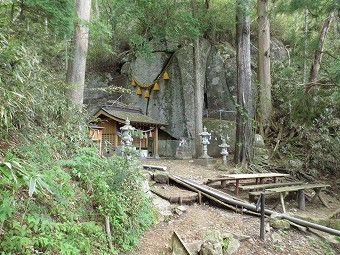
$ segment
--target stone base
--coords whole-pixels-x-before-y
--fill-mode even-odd
[[[199,159],[194,159],[194,163],[198,165],[201,165],[209,168],[213,168],[215,165],[217,161],[216,159],[212,158],[197,158]]]

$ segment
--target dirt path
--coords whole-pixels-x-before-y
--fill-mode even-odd
[[[134,252],[132,252],[128,255],[162,255],[171,254],[171,236],[175,230],[191,250],[197,252],[203,240],[212,235],[227,233],[231,233],[240,241],[240,247],[234,254],[334,254],[340,254],[339,243],[337,243],[334,237],[322,232],[316,231],[304,233],[294,228],[287,230],[276,230],[272,228],[267,228],[264,242],[259,239],[259,230],[260,222],[259,218],[244,214],[237,214],[229,210],[210,205],[207,200],[204,204],[200,205],[196,203],[189,205],[184,205],[183,211],[173,210],[171,215],[160,218],[162,220],[145,233]],[[147,160],[142,163],[154,165],[166,166],[169,172],[194,181],[198,183],[204,183],[209,178],[216,177],[226,172],[195,165],[192,161],[186,160]],[[287,211],[291,216],[295,216],[301,213],[315,217],[327,217],[330,213],[340,206],[339,202],[331,196],[325,194],[325,198],[330,204],[330,208],[324,207],[319,201],[314,204],[306,202],[306,211],[302,212],[297,208],[296,201],[292,200],[287,202]],[[157,197],[154,202],[155,206],[167,202]],[[171,204],[169,210],[176,208],[179,205]],[[244,192],[240,196],[246,199],[248,195]],[[233,194],[232,190],[223,190],[228,193]],[[324,237],[332,242],[325,241]],[[279,207],[277,211],[281,212]]]

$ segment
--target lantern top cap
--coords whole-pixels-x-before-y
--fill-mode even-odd
[[[198,135],[203,136],[210,136],[211,135],[208,131],[207,133],[207,129],[204,125],[203,130],[203,132]]]
[[[127,117],[125,123],[126,123],[123,127],[119,128],[124,131],[129,130],[135,130],[135,128],[134,127],[130,125],[130,121]]]

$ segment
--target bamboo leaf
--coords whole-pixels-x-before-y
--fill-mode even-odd
[[[29,190],[29,197],[33,197],[32,196],[36,188],[37,179],[35,177],[31,177],[30,179]]]
[[[0,164],[0,172],[4,175],[9,179],[11,178],[11,172],[12,172],[11,168],[11,164],[7,162],[4,162]]]
[[[3,162],[3,164],[7,166],[11,171],[12,167],[11,163],[7,162]]]
[[[53,193],[50,188],[48,184],[43,181],[39,178],[37,180],[38,186],[39,184],[42,188],[46,189],[49,193],[53,194]]]

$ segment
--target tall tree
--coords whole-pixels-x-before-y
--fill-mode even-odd
[[[253,149],[254,135],[253,124],[255,113],[255,95],[251,79],[250,42],[250,0],[237,0],[236,13],[236,29],[237,61],[237,106],[236,129],[236,137],[234,161],[238,164],[241,163],[243,166],[252,161],[253,157]]]
[[[309,82],[306,86],[306,92],[308,93],[313,86],[314,86],[316,81],[317,81],[317,77],[321,64],[326,36],[333,18],[334,16],[334,9],[331,9],[326,19],[324,20],[323,25],[321,29],[319,38],[318,47],[315,51],[314,58],[310,71]]]
[[[86,23],[90,21],[91,0],[76,0],[76,5],[77,19],[74,23],[73,53],[68,62],[67,75],[66,80],[68,87],[65,92],[66,94],[74,104],[81,106],[83,102],[84,85],[85,79],[86,61],[88,46],[88,27]]]
[[[200,56],[199,43],[199,39],[198,37],[193,39],[193,68],[194,86],[195,96],[194,100],[195,110],[196,108],[195,115],[195,157],[198,158],[202,153],[202,145],[201,145],[199,133],[202,132],[203,126],[202,120],[203,116],[203,85],[200,73],[199,72],[200,68],[200,64],[199,60]],[[192,0],[192,3],[193,17],[195,17],[195,13],[197,8],[195,0]]]
[[[270,26],[269,19],[267,13],[267,0],[258,0],[257,3],[258,27],[258,72],[259,94],[259,118],[261,127],[268,125],[270,119],[272,114],[272,105],[271,84],[270,61]]]

